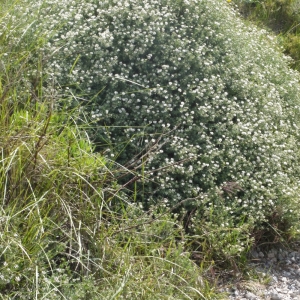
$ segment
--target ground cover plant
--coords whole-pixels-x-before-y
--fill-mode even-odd
[[[175,220],[168,210],[160,205],[153,207],[146,213],[126,195],[118,184],[116,175],[121,167],[103,155],[95,153],[86,131],[89,126],[79,113],[80,109],[55,111],[56,102],[60,100],[58,92],[48,79],[42,50],[49,38],[38,27],[34,27],[38,11],[30,9],[24,1],[14,3],[0,2],[0,103],[0,294],[0,299],[178,299],[215,299],[219,297],[203,275],[205,270],[192,261],[184,246],[186,242],[183,229]]]
[[[187,211],[184,217],[187,231],[198,236],[202,251],[206,246],[208,232],[214,232],[213,244],[219,245],[222,259],[229,259],[246,251],[255,237],[258,241],[267,230],[274,236],[295,232],[299,213],[299,154],[297,147],[299,140],[299,74],[288,67],[289,58],[281,54],[274,38],[265,31],[244,23],[233,9],[224,1],[125,1],[81,2],[76,1],[59,4],[40,11],[43,20],[52,19],[47,28],[63,24],[45,48],[45,53],[57,52],[49,63],[48,69],[54,79],[59,81],[63,94],[75,93],[89,99],[84,109],[94,123],[95,128],[91,135],[99,150],[105,152],[108,148],[118,161],[137,174],[132,175],[133,189],[146,209],[152,204],[164,201],[169,208],[184,202]],[[77,102],[65,100],[64,104],[72,108]]]
[[[271,1],[267,0],[259,1],[240,1],[238,0],[231,3],[235,3],[242,14],[247,19],[271,30],[277,34],[285,52],[293,58],[291,66],[299,71],[300,67],[299,30],[300,20],[299,14],[300,10],[300,2],[297,0],[289,0]]]
[[[298,233],[299,209],[299,74],[288,67],[290,60],[280,52],[274,38],[265,31],[244,23],[226,1],[123,0],[119,1],[41,1],[37,3],[23,0],[13,4],[2,2],[1,31],[1,99],[2,131],[1,186],[3,222],[2,253],[3,297],[27,298],[33,290],[36,298],[53,298],[135,299],[217,299],[216,295],[203,278],[203,269],[214,275],[217,269],[210,264],[214,260],[217,266],[231,266],[237,272],[253,243],[283,241]]]

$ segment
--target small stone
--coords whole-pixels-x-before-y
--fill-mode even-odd
[[[260,258],[264,258],[264,256],[263,252],[260,251],[258,254],[258,255]]]
[[[269,252],[267,256],[269,257],[267,258],[271,258],[269,259],[274,258],[275,258],[275,253],[271,252]]]
[[[252,258],[256,259],[257,257],[258,259],[259,255],[257,251],[253,250],[251,253]]]
[[[277,293],[271,293],[270,296],[270,300],[284,300],[284,297],[286,296],[283,296]]]
[[[300,291],[295,291],[293,292],[289,295],[295,298],[298,298],[296,297],[300,296]]]
[[[288,279],[284,276],[283,276],[279,279],[283,282],[286,282],[287,280]]]
[[[247,292],[245,296],[246,299],[251,300],[256,300],[257,298],[258,297],[254,294],[250,292]]]
[[[291,252],[289,256],[292,257],[296,257],[294,256],[298,255],[298,253],[294,251],[292,252]]]
[[[272,278],[275,283],[279,282],[278,281],[278,280],[277,276],[273,275]]]
[[[280,294],[286,294],[284,295],[288,294],[288,291],[281,288],[279,288],[278,287],[277,292],[280,296]]]
[[[277,258],[275,257],[271,258],[270,258],[269,262],[272,264],[276,263],[277,262]]]

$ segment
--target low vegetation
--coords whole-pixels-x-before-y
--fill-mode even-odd
[[[231,3],[235,3],[242,14],[247,19],[257,24],[262,27],[264,27],[278,35],[280,43],[284,49],[285,53],[292,57],[293,59],[291,66],[299,71],[300,69],[300,29],[300,0],[267,0],[251,1],[237,0]]]
[[[151,0],[91,1],[18,1],[0,1],[0,206],[0,299],[225,299],[214,287],[219,275],[225,272],[236,275],[242,273],[249,249],[261,243],[285,243],[299,235],[299,123],[300,95],[299,74],[289,67],[291,60],[282,54],[274,36],[243,21],[229,2],[216,0],[198,1]]]

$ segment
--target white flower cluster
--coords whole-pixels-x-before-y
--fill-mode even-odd
[[[124,148],[124,143],[132,142],[119,156],[123,163],[129,161],[142,149],[160,137],[162,146],[157,145],[157,151],[144,170],[153,173],[152,183],[145,186],[148,202],[166,198],[170,206],[186,198],[202,195],[205,200],[217,209],[221,209],[239,220],[251,217],[257,222],[261,222],[276,209],[285,212],[298,205],[299,186],[299,121],[300,97],[299,75],[288,67],[289,59],[278,52],[275,42],[262,30],[246,25],[225,1],[213,0],[193,0],[185,1],[163,0],[139,0],[67,1],[45,0],[39,11],[41,23],[50,39],[44,53],[51,56],[47,70],[68,93],[66,88],[86,99],[93,99],[87,109],[92,119],[98,122],[93,139],[99,142],[108,140],[120,150]],[[221,189],[228,182],[237,182],[241,188],[234,195]],[[217,192],[224,201],[216,201],[214,196]],[[173,165],[168,169],[161,169],[159,174],[155,169]]]

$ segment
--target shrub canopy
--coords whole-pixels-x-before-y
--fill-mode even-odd
[[[49,62],[47,71],[52,78],[59,83],[65,95],[76,95],[77,97],[66,97],[65,105],[75,106],[77,99],[84,104],[83,108],[95,125],[92,137],[101,147],[111,147],[122,164],[128,163],[132,169],[143,163],[143,174],[147,174],[148,180],[143,180],[144,202],[151,203],[164,199],[170,207],[187,198],[198,197],[193,203],[200,207],[211,207],[207,215],[221,225],[224,219],[219,216],[225,214],[236,224],[246,220],[260,224],[275,214],[279,219],[298,210],[299,180],[299,82],[299,74],[288,67],[289,59],[281,54],[272,36],[253,26],[246,25],[225,1],[213,0],[154,0],[54,1],[46,0],[40,8],[40,18],[46,23],[45,36],[49,35],[49,42],[43,51]],[[56,34],[50,35],[54,28]]]

